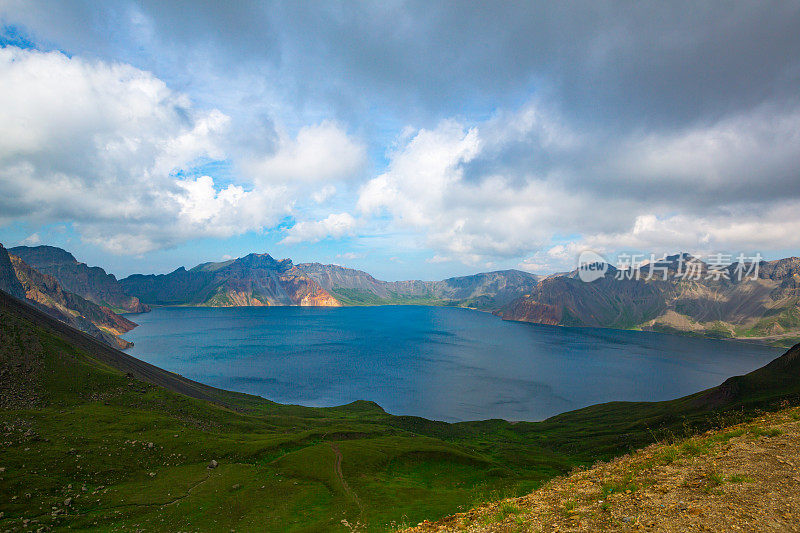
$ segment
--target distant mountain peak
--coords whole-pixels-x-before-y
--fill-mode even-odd
[[[196,305],[220,307],[236,306],[289,305],[338,306],[339,302],[300,269],[296,268],[291,259],[276,260],[269,253],[252,253],[245,256],[218,262],[202,263],[188,270],[182,267],[167,275],[134,275],[120,281],[128,293],[133,294],[150,303],[162,305]]]
[[[337,265],[314,263],[303,263],[296,266],[303,271],[342,302],[349,305],[380,305],[395,304],[454,305],[487,309],[497,309],[530,289],[540,280],[541,276],[519,270],[501,270],[451,278],[439,281],[406,280],[389,282],[376,279],[366,272]]]
[[[687,262],[701,261],[700,259],[687,252],[682,252],[673,255],[669,255],[659,260],[658,262],[663,262],[676,263],[680,261]]]
[[[252,268],[265,268],[274,269],[279,268],[287,270],[293,266],[292,261],[289,259],[277,260],[267,253],[252,253],[233,261]]]
[[[19,246],[8,249],[10,253],[24,258],[27,263],[41,265],[52,265],[68,263],[73,264],[79,263],[75,257],[70,252],[58,247],[47,245],[39,245],[37,246]]]

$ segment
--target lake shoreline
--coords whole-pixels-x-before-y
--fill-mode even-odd
[[[660,332],[550,326],[504,320],[488,313],[462,313],[457,310],[475,311],[466,307],[390,306],[321,308],[309,307],[161,307],[139,317],[141,326],[125,336],[135,344],[127,353],[153,364],[213,386],[258,395],[277,402],[316,407],[342,405],[357,400],[375,401],[390,413],[453,422],[498,418],[515,421],[541,420],[577,408],[610,401],[656,401],[672,399],[719,384],[726,378],[753,370],[780,354],[778,349],[753,343],[720,343],[720,339],[705,339]]]

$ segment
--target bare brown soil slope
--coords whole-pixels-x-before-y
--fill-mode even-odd
[[[708,432],[686,440],[653,445],[635,453],[553,480],[529,495],[490,503],[433,523],[425,522],[407,532],[462,531],[477,532],[578,531],[582,532],[638,530],[672,532],[695,531],[800,531],[800,408],[793,407],[755,419],[747,423]]]

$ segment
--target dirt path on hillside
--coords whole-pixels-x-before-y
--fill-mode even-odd
[[[750,423],[708,433],[673,445],[655,445],[628,456],[553,480],[540,489],[524,497],[509,499],[446,518],[436,523],[426,522],[410,530],[414,532],[455,531],[483,532],[552,531],[647,531],[670,532],[697,531],[732,532],[800,532],[800,408],[767,415]]]
[[[342,465],[343,456],[338,446],[334,443],[330,443],[331,448],[335,456],[334,467],[334,471],[343,488],[344,492],[356,503],[362,515],[363,515],[363,507],[356,493],[352,491],[343,476],[341,465]]]

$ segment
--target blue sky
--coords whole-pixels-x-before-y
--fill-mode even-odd
[[[752,4],[509,3],[157,2],[153,1],[49,2],[6,0],[0,8],[0,240],[6,246],[41,243],[63,246],[87,263],[101,265],[118,275],[162,271],[256,251],[303,261],[331,262],[363,269],[383,279],[438,278],[506,267],[548,273],[572,268],[581,249],[592,249],[611,257],[621,252],[759,253],[769,258],[800,254],[800,35],[800,5],[777,2],[769,11]]]

